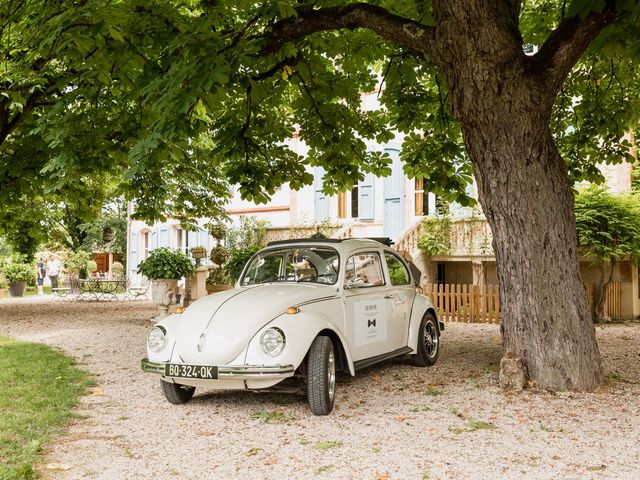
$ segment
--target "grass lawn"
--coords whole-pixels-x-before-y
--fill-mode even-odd
[[[38,294],[37,289],[37,287],[33,286],[27,286],[24,295],[26,297],[30,296],[34,296]],[[43,290],[45,294],[51,294],[51,287],[47,286],[45,286]],[[7,289],[4,293],[5,294],[0,295],[0,298],[10,298],[10,296]]]
[[[43,445],[50,437],[61,429],[72,416],[71,410],[91,383],[90,375],[74,366],[74,361],[59,351],[44,345],[24,342],[5,337],[0,337],[0,480],[31,479],[36,478],[34,463],[40,460]]]

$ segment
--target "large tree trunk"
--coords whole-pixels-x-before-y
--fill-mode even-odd
[[[501,135],[498,141],[487,141],[481,129],[466,129],[466,142],[474,162],[474,169],[480,192],[480,200],[492,230],[503,306],[502,330],[505,354],[513,354],[522,359],[530,379],[541,389],[591,389],[602,381],[600,359],[585,291],[580,275],[577,251],[577,239],[573,209],[573,197],[565,165],[554,145],[547,128],[532,133],[536,136],[529,141],[514,132]],[[512,120],[524,130],[531,122],[524,112]]]
[[[580,277],[572,191],[565,164],[556,147],[549,128],[550,116],[556,92],[545,82],[544,72],[532,72],[523,53],[517,29],[517,11],[494,15],[495,8],[511,9],[516,3],[466,2],[439,2],[438,41],[444,46],[436,60],[444,74],[451,94],[453,113],[461,123],[466,147],[472,161],[479,190],[479,199],[492,231],[498,276],[501,287],[503,344],[505,357],[518,359],[517,364],[523,366],[529,379],[539,388],[555,390],[564,389],[587,390],[602,382],[600,358],[584,286]],[[513,18],[513,29],[499,22],[509,15]],[[474,43],[460,42],[460,38],[474,38]],[[483,25],[479,31],[473,31],[474,25]]]

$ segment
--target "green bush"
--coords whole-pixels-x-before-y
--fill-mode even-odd
[[[227,228],[225,224],[221,222],[217,222],[215,223],[211,223],[205,226],[209,229],[208,230],[210,235],[215,239],[219,241],[225,238],[227,232]]]
[[[6,289],[8,285],[8,283],[6,279],[3,275],[0,275],[0,289]]]
[[[115,274],[123,274],[124,272],[124,267],[122,263],[118,262],[113,262],[111,266],[111,272]]]
[[[76,252],[66,252],[63,257],[63,262],[65,267],[69,273],[80,273],[88,270],[88,263],[91,257],[91,254],[85,251],[80,250]]]
[[[189,277],[195,274],[195,268],[188,256],[179,251],[174,251],[168,248],[163,247],[152,250],[147,258],[141,262],[138,268],[139,273],[151,279],[179,279],[183,277]]]
[[[230,280],[225,268],[220,267],[216,267],[210,271],[209,275],[207,279],[207,283],[213,285],[222,285],[229,284]]]
[[[450,245],[450,236],[451,222],[448,217],[437,217],[428,219],[424,221],[421,234],[418,240],[418,245],[420,249],[430,256],[445,255],[449,253]]]
[[[35,274],[34,267],[28,264],[24,263],[10,263],[5,268],[4,274],[9,283],[14,283],[23,281],[28,282],[35,281]]]
[[[226,266],[228,274],[234,282],[238,280],[246,264],[253,255],[261,249],[261,247],[256,245],[242,250],[235,250],[231,252],[230,258]]]
[[[97,271],[98,267],[96,262],[92,260],[88,260],[86,268],[89,273],[93,273],[93,272]]]

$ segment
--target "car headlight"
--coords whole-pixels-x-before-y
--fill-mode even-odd
[[[286,341],[284,332],[278,328],[272,327],[263,332],[260,339],[260,344],[263,352],[269,356],[274,357],[280,354],[284,348]]]
[[[149,348],[152,352],[157,353],[164,349],[166,345],[167,341],[166,334],[166,329],[161,326],[156,326],[151,329],[148,336],[147,343]]]

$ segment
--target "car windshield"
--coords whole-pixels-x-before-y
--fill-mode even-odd
[[[339,255],[335,249],[322,246],[295,246],[263,251],[252,259],[240,282],[242,286],[274,282],[306,282],[322,284],[335,284],[338,278],[339,266]]]

